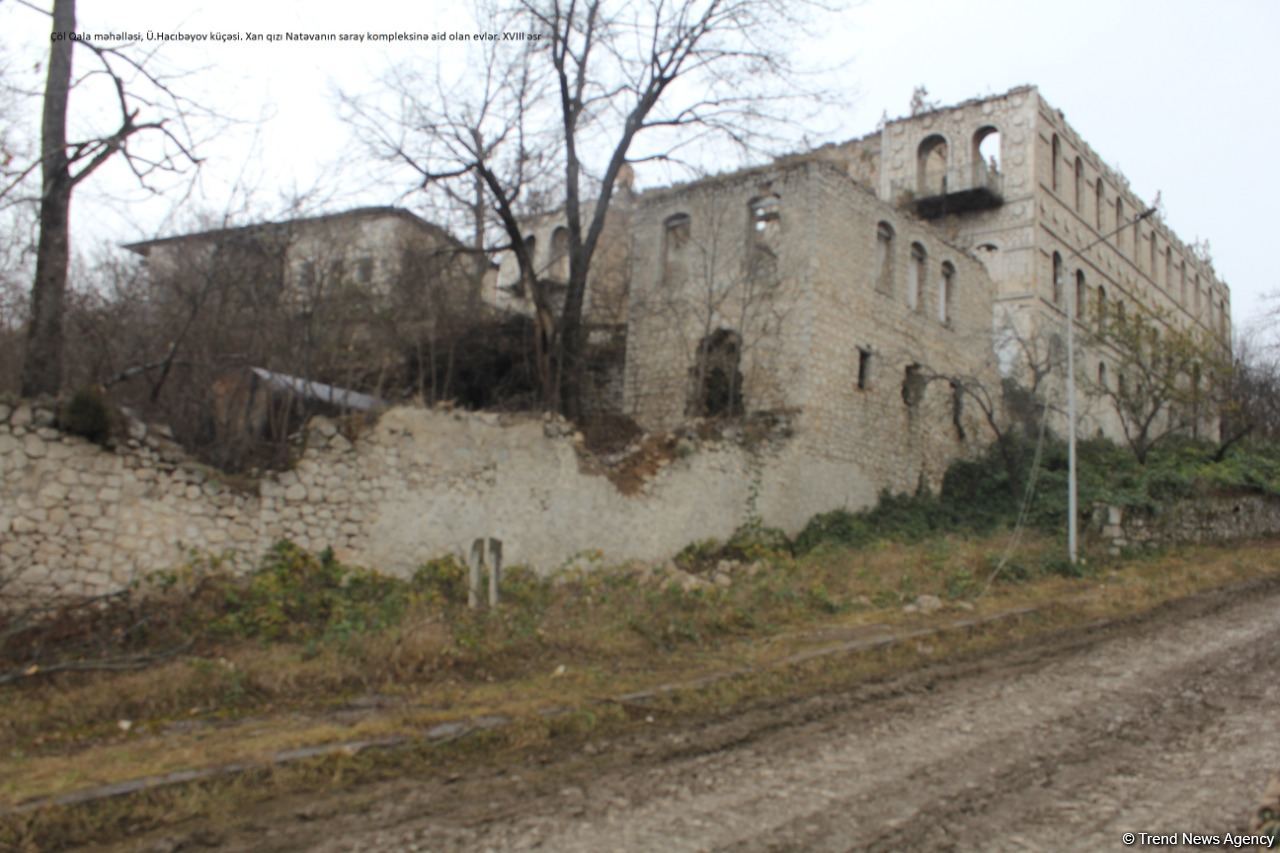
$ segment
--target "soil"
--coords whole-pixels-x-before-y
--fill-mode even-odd
[[[236,827],[190,827],[183,834],[134,840],[129,849],[319,850],[324,851],[426,850],[679,851],[726,850],[1121,850],[1123,833],[1245,833],[1280,755],[1280,585],[1273,580],[1185,599],[1141,618],[1078,629],[987,657],[918,670],[895,680],[816,697],[777,700],[727,718],[693,723],[658,715],[636,735],[482,764],[440,779],[407,779],[295,801],[267,803]]]

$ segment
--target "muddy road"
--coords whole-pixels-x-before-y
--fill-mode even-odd
[[[479,770],[459,779],[387,783],[358,813],[342,812],[340,797],[286,810],[206,840],[226,849],[355,851],[396,850],[702,851],[707,850],[1122,850],[1124,833],[1225,835],[1247,831],[1248,819],[1271,773],[1280,769],[1280,586],[1273,582],[1186,600],[1142,619],[1080,630],[972,662],[936,667],[884,684],[761,708],[728,719],[691,726],[659,719],[644,733],[542,762]]]

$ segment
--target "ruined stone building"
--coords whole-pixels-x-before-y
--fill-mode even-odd
[[[1157,337],[1171,328],[1196,329],[1230,349],[1230,295],[1204,252],[1180,239],[1156,216],[1137,219],[1148,207],[1037,91],[1027,87],[890,121],[874,134],[781,159],[767,166],[627,197],[630,250],[595,265],[628,286],[625,411],[647,427],[666,427],[687,416],[785,409],[801,413],[801,436],[824,454],[881,462],[897,474],[872,477],[883,487],[929,471],[973,434],[964,426],[964,398],[943,388],[958,380],[997,393],[1003,376],[1028,384],[1030,373],[1045,373],[1039,392],[1061,410],[1067,309],[1075,313],[1082,435],[1123,436],[1114,408],[1099,392],[1126,381],[1118,353],[1088,338],[1112,317],[1142,317]],[[554,216],[542,224],[554,243]]]

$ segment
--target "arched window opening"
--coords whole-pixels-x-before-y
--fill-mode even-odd
[[[876,264],[876,288],[888,294],[892,292],[894,273],[893,267],[894,249],[894,230],[887,222],[880,222],[877,227]]]
[[[714,417],[742,415],[744,409],[742,390],[743,378],[740,368],[741,356],[741,339],[736,332],[726,329],[719,329],[702,340],[699,345],[692,378],[690,398],[687,413],[694,416]]]
[[[1077,156],[1075,160],[1074,171],[1074,206],[1077,212],[1083,212],[1084,188],[1084,167],[1082,158]]]
[[[1152,280],[1158,282],[1158,257],[1157,234],[1153,230],[1150,235],[1149,256],[1149,272]]]
[[[872,355],[870,349],[859,347],[859,356],[857,380],[857,388],[860,390],[866,390],[870,385],[871,359]]]
[[[974,167],[973,182],[975,187],[987,186],[995,176],[1001,173],[1001,136],[998,128],[987,126],[979,129],[974,135],[972,158]]]
[[[1187,272],[1185,259],[1180,264],[1180,290],[1179,303],[1185,308],[1187,304]]]
[[[1097,303],[1096,307],[1097,323],[1099,331],[1105,330],[1107,309],[1107,297],[1105,288],[1100,284],[1097,290]]]
[[[1063,262],[1060,253],[1054,251],[1052,258],[1052,285],[1053,303],[1058,306],[1062,306],[1062,288]]]
[[[1058,136],[1055,133],[1052,137],[1051,148],[1051,188],[1055,193],[1060,190],[1059,179],[1059,165],[1061,158],[1061,144]]]
[[[1104,205],[1105,187],[1103,179],[1099,177],[1096,183],[1095,206],[1095,221],[1097,230],[1101,232],[1104,228]]]
[[[1098,364],[1097,377],[1098,386],[1104,391],[1108,390],[1107,377],[1107,371],[1106,364],[1100,361]]]
[[[941,266],[941,277],[939,297],[939,320],[944,324],[950,324],[952,320],[955,279],[955,266],[948,261],[944,261]]]
[[[1082,322],[1085,322],[1088,298],[1086,278],[1083,270],[1077,270],[1076,275],[1076,319]]]
[[[1118,299],[1117,298],[1115,306],[1115,322],[1118,327],[1124,327],[1127,321],[1126,316],[1126,304]]]
[[[908,308],[914,311],[920,311],[923,307],[922,292],[926,278],[927,252],[921,243],[913,243],[911,247],[911,263],[908,273],[908,281],[907,302]]]
[[[550,277],[562,282],[567,282],[569,278],[569,233],[566,227],[561,226],[556,228],[553,232],[551,240],[551,254],[548,266],[548,273]]]
[[[1117,197],[1115,204],[1115,228],[1120,229],[1124,221],[1124,207],[1122,198]],[[1121,248],[1124,230],[1117,230],[1115,236],[1117,250]]]
[[[1172,269],[1172,246],[1167,246],[1165,252],[1164,277],[1164,283],[1167,289],[1172,287],[1174,279]]]
[[[933,134],[922,141],[918,149],[917,164],[917,189],[919,197],[929,197],[947,193],[948,146],[944,136]]]
[[[1194,310],[1197,315],[1202,311],[1202,302],[1199,277],[1197,273],[1193,278],[1194,306]]]
[[[671,284],[683,283],[688,275],[687,259],[688,247],[691,234],[691,220],[688,214],[678,212],[668,217],[664,223],[663,258],[663,269],[664,281]]]

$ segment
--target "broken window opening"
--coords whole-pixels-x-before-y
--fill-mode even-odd
[[[769,281],[777,280],[778,271],[778,241],[781,235],[781,219],[780,198],[776,195],[752,198],[748,205],[750,217],[749,250],[749,273],[752,277]]]
[[[946,140],[942,135],[932,134],[922,141],[918,149],[917,164],[917,189],[920,197],[928,197],[947,193],[948,145]]]
[[[1108,390],[1107,377],[1107,371],[1106,364],[1099,360],[1097,372],[1097,381],[1099,386],[1104,392]]]
[[[939,297],[939,321],[945,325],[950,325],[952,320],[954,289],[955,267],[948,261],[944,261],[941,267],[941,277]]]
[[[687,407],[689,415],[708,417],[731,417],[743,414],[744,406],[742,390],[743,376],[740,369],[741,351],[741,339],[737,333],[726,329],[720,329],[703,339],[698,348],[697,361],[693,370],[693,384],[691,398]]]
[[[684,213],[675,213],[664,221],[663,270],[664,281],[670,284],[678,284],[683,282],[687,275],[687,249],[691,234],[691,217]]]
[[[952,395],[952,403],[951,410],[953,427],[955,427],[958,439],[962,441],[967,437],[963,422],[964,389],[960,381],[952,380],[950,384]]]
[[[921,243],[913,243],[911,247],[911,255],[912,261],[909,271],[907,302],[908,308],[913,311],[919,311],[923,309],[923,288],[926,277],[927,252]]]
[[[1107,308],[1106,301],[1107,297],[1105,287],[1099,285],[1097,292],[1097,304],[1096,308],[1098,328],[1100,332],[1105,330]]]
[[[1055,251],[1052,256],[1052,286],[1053,304],[1062,307],[1062,289],[1063,259],[1059,252]]]
[[[1085,322],[1086,317],[1088,293],[1086,279],[1083,270],[1077,270],[1076,275],[1076,319],[1081,322]]]
[[[919,364],[911,364],[906,367],[901,391],[904,404],[910,408],[914,408],[923,400],[926,382]]]
[[[866,391],[869,386],[871,363],[871,351],[866,348],[858,348],[859,355],[857,379],[857,389]]]
[[[992,177],[999,175],[1001,168],[1001,136],[999,130],[991,125],[978,129],[973,138],[973,182],[976,187],[986,186]]]
[[[362,256],[356,260],[356,279],[359,284],[371,284],[373,279],[374,265],[373,258],[368,256]]]
[[[1077,156],[1075,160],[1074,173],[1074,207],[1077,212],[1083,212],[1084,190],[1084,167],[1082,158]]]
[[[877,239],[876,256],[877,260],[876,277],[876,287],[883,292],[892,293],[893,278],[894,230],[887,222],[880,222],[877,227]]]
[[[1061,144],[1058,136],[1053,134],[1051,144],[1051,190],[1056,193],[1060,191],[1059,172],[1059,164],[1061,157]]]
[[[559,226],[553,231],[551,239],[550,256],[548,263],[548,277],[560,282],[567,282],[569,278],[569,233],[567,227]]]

